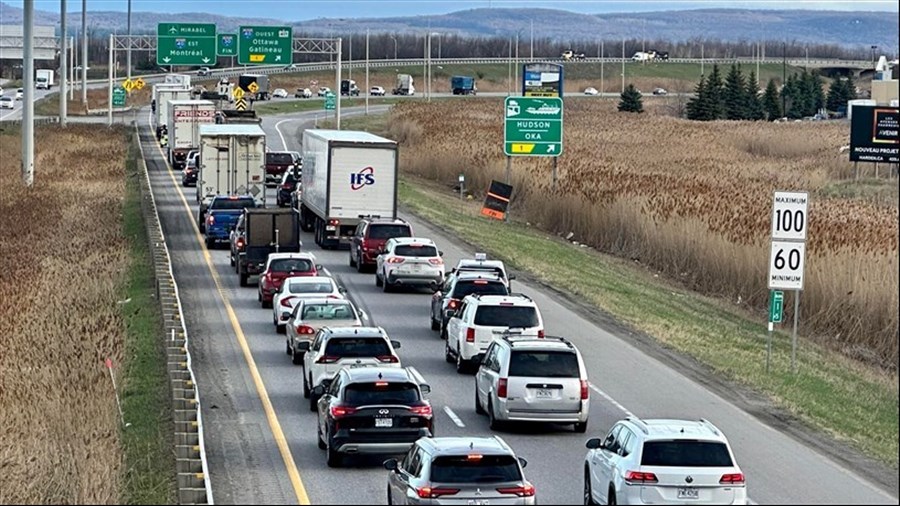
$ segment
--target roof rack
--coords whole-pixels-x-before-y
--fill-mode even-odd
[[[625,418],[636,425],[643,431],[645,435],[649,435],[649,426],[642,420],[636,416],[630,415]]]
[[[717,427],[706,419],[702,418],[698,420],[700,423],[710,429],[714,434],[718,436],[721,435],[721,434]]]

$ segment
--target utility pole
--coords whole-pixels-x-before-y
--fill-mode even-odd
[[[782,91],[782,111],[785,117],[787,117],[786,104],[785,88],[786,80],[786,40],[783,44],[783,68]]]
[[[759,73],[760,75],[761,52],[760,44],[761,43],[757,42],[756,60],[757,64],[756,75],[756,82],[757,86],[759,86],[760,80]]]
[[[624,93],[625,89],[625,39],[623,36],[622,43],[622,70],[621,74],[622,78],[622,93]]]
[[[348,79],[352,79],[352,64],[353,60],[352,49],[353,34],[351,33],[349,36],[349,40],[348,71]],[[348,88],[348,97],[349,95],[349,86]]]
[[[128,0],[127,7],[127,28],[128,44],[126,54],[127,75],[127,79],[130,80],[132,76],[131,44],[131,37],[132,33],[131,29],[132,11],[132,0]]]
[[[514,64],[514,77],[513,86],[518,88],[518,63],[519,55],[518,57],[519,43],[519,32],[517,32],[516,35],[515,59]]]
[[[69,38],[70,48],[70,54],[71,58],[69,71],[69,100],[74,102],[75,81],[76,83],[75,74],[75,70],[77,53],[76,48],[77,44],[76,43],[77,38],[73,36]]]
[[[601,46],[600,52],[601,74],[601,87],[600,94],[602,98],[604,91],[604,60],[603,62],[604,54],[604,41],[601,37],[600,47]]]
[[[512,38],[510,38],[508,48],[509,46],[508,67],[508,97],[512,93],[511,89],[512,73]]]
[[[24,90],[22,114],[22,176],[24,184],[28,187],[32,187],[34,180],[34,54],[34,39],[33,35],[34,19],[34,0],[25,0],[23,6],[24,10],[23,17],[23,86]]]
[[[82,87],[81,85],[82,99],[82,103],[87,109],[87,83],[88,53],[88,48],[87,27],[86,20],[87,0],[82,0],[82,21],[81,26],[82,44],[81,73]]]
[[[61,23],[60,52],[59,79],[60,83],[59,102],[59,119],[61,126],[67,127],[67,105],[68,97],[67,90],[68,59],[68,51],[67,16],[67,9],[66,0],[60,0]]]
[[[529,61],[532,62],[534,61],[534,22],[532,18],[531,23],[531,27],[530,48],[530,56]]]
[[[701,44],[701,76],[705,75],[704,74],[704,66],[705,62],[704,49],[704,44]]]
[[[337,92],[335,98],[335,114],[336,118],[335,123],[335,129],[340,130],[341,126],[341,97],[340,88],[342,77],[342,38],[336,38],[336,74]]]
[[[365,83],[365,90],[366,94],[365,105],[365,114],[368,115],[369,113],[369,97],[370,93],[369,78],[369,30],[367,27],[366,38],[366,60]]]

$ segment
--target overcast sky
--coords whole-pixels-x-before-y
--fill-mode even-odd
[[[898,12],[898,0],[807,1],[803,0],[749,1],[698,1],[694,0],[678,1],[634,0],[630,1],[524,0],[336,0],[318,1],[296,0],[132,0],[132,11],[175,13],[194,12],[206,12],[229,16],[260,17],[282,19],[286,21],[299,21],[323,17],[346,18],[400,16],[442,14],[465,9],[494,7],[503,8],[540,7],[566,10],[583,13],[632,12],[705,8],[808,9],[883,11]],[[127,11],[127,0],[87,0],[87,11]],[[59,0],[35,0],[36,9],[59,12]],[[68,0],[68,11],[81,12],[81,0]],[[9,0],[9,4],[20,8],[23,0]]]

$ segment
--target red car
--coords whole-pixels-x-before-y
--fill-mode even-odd
[[[376,263],[376,258],[384,247],[388,239],[399,237],[413,237],[412,225],[401,219],[381,218],[377,216],[363,217],[358,225],[351,240],[349,264],[360,272],[369,266],[374,267]]]
[[[316,257],[310,253],[273,253],[268,256],[264,272],[260,275],[258,285],[258,300],[264,308],[271,308],[274,294],[279,291],[284,280],[290,276],[318,276],[322,266],[316,264]]]

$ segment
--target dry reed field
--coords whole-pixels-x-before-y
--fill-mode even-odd
[[[70,125],[66,130],[56,126],[39,128],[36,133],[36,175],[34,187],[26,189],[20,180],[20,137],[16,132],[0,134],[0,216],[3,232],[0,236],[0,253],[5,265],[0,271],[0,334],[4,340],[0,363],[0,417],[0,503],[64,504],[117,503],[120,499],[120,484],[123,468],[117,410],[109,374],[103,363],[107,357],[113,360],[120,388],[125,326],[118,301],[128,260],[127,240],[122,231],[122,203],[125,193],[124,160],[129,141],[125,128],[101,129],[88,125]]]
[[[613,254],[629,258],[701,292],[720,296],[765,318],[768,298],[766,283],[772,191],[777,190],[808,190],[811,194],[805,283],[800,312],[801,332],[841,353],[896,371],[898,361],[898,270],[898,210],[895,190],[892,198],[837,198],[828,189],[851,176],[852,166],[838,148],[848,143],[849,127],[845,122],[764,123],[734,122],[697,123],[661,115],[616,113],[613,101],[573,100],[566,103],[565,148],[559,163],[560,179],[556,189],[550,187],[550,159],[513,159],[514,216],[551,232],[574,235],[573,239]],[[405,143],[401,158],[402,170],[452,185],[463,171],[469,188],[485,191],[491,179],[504,180],[502,101],[456,102],[427,104],[405,103],[395,106],[387,134]],[[896,190],[897,180],[882,184]],[[786,304],[786,320],[792,307]]]

